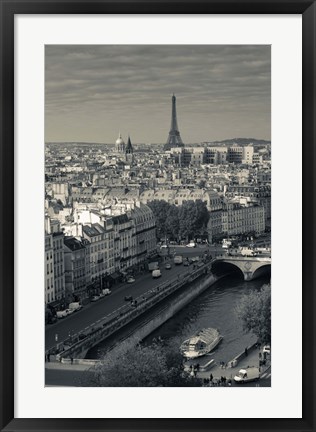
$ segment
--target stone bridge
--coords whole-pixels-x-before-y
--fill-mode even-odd
[[[259,276],[263,272],[259,269],[266,270],[269,266],[271,269],[271,257],[246,257],[241,255],[239,256],[218,256],[214,261],[213,265],[215,266],[220,263],[224,263],[232,265],[238,268],[243,273],[245,281],[249,281]]]

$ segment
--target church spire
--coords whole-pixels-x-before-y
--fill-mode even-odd
[[[128,136],[128,139],[127,144],[125,150],[125,156],[126,162],[132,165],[134,161],[133,152],[133,147],[130,138],[130,136]]]

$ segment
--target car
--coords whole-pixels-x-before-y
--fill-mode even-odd
[[[265,354],[265,353],[270,355],[271,351],[271,349],[270,345],[265,345],[263,348],[263,354]]]
[[[111,294],[111,290],[107,288],[105,289],[103,289],[102,292],[103,296],[110,295]]]
[[[133,301],[133,297],[134,296],[128,295],[124,297],[124,300],[127,301]]]
[[[65,310],[66,316],[70,315],[76,311],[72,309],[70,309],[69,308]]]
[[[127,278],[127,283],[134,283],[135,282],[135,278],[131,276]]]
[[[195,242],[191,242],[187,244],[186,247],[188,247],[193,248],[191,247],[195,248],[196,247],[196,243]]]
[[[161,277],[161,270],[159,269],[155,269],[157,270],[153,270],[152,273],[152,278],[157,278]]]
[[[164,244],[160,246],[161,249],[168,248],[168,245],[166,244]]]
[[[92,297],[91,300],[93,302],[98,301],[100,298],[101,297],[96,295]]]
[[[190,264],[191,263],[187,260],[184,260],[183,263],[184,266],[189,266]]]
[[[58,319],[61,319],[67,316],[68,315],[66,311],[67,310],[63,310],[61,311],[57,311],[56,315]]]
[[[172,267],[170,263],[166,263],[165,265],[165,269],[170,270]]]

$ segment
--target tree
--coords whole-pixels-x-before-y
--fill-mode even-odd
[[[156,221],[157,235],[158,238],[162,238],[166,236],[167,235],[166,224],[165,225],[166,219],[166,215],[170,207],[170,204],[163,200],[156,200],[149,202],[147,205],[150,207],[153,212]]]
[[[161,343],[155,343],[150,346],[146,346],[138,344],[125,350],[123,346],[117,350],[107,353],[102,363],[92,372],[93,376],[90,373],[85,385],[89,386],[110,387],[173,387],[202,386],[201,381],[191,376],[183,370],[183,359],[181,355],[168,347],[166,350],[162,349]]]
[[[178,239],[179,233],[179,209],[178,207],[174,205],[170,205],[169,209],[167,210],[165,223],[165,227],[167,231],[168,236],[173,239]]]
[[[188,238],[192,238],[201,231],[201,229],[206,227],[209,219],[209,214],[206,205],[206,203],[200,200],[194,201],[188,201],[184,202],[179,211],[179,233],[180,237],[190,239]]]
[[[236,308],[237,316],[243,321],[243,329],[248,332],[251,332],[256,335],[261,343],[270,343],[271,339],[271,285],[264,285],[259,292],[252,292],[242,297],[239,302]]]
[[[149,205],[154,214],[156,220],[157,234],[158,238],[162,238],[167,236],[174,238],[187,238],[185,239],[193,238],[196,234],[200,233],[202,229],[206,227],[209,219],[209,214],[206,205],[206,203],[201,200],[191,201],[186,201],[180,206],[172,205],[162,200],[155,200],[147,204]]]
[[[207,209],[206,203],[201,200],[196,200],[195,203],[196,211],[196,215],[195,228],[196,232],[200,231],[207,226],[210,217],[209,213]]]

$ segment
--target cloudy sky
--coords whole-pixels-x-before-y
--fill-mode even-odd
[[[45,57],[45,141],[76,141],[114,143],[120,130],[124,139],[130,134],[133,143],[165,143],[170,128],[172,92],[177,96],[177,117],[181,136],[184,143],[219,140],[237,137],[248,137],[270,140],[271,88],[270,61],[270,46],[247,45],[243,46],[181,45],[125,45],[73,46],[62,45],[58,46],[46,46]]]

